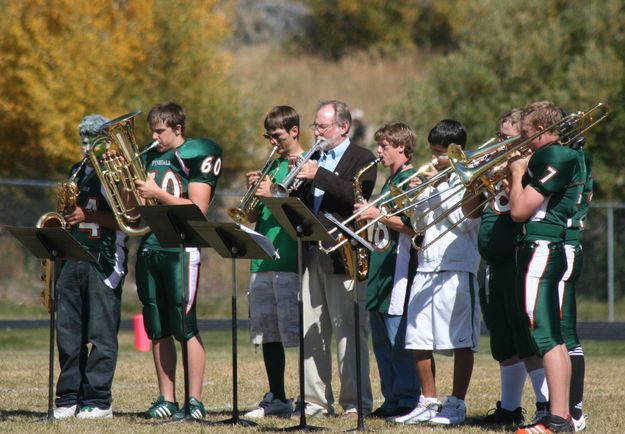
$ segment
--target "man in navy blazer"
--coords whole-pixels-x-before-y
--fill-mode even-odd
[[[331,385],[332,369],[331,341],[333,333],[336,337],[338,368],[341,385],[339,403],[346,414],[357,416],[357,399],[356,360],[353,302],[353,281],[345,272],[343,248],[327,255],[318,249],[317,243],[310,243],[305,250],[304,257],[305,265],[303,290],[305,349],[305,393],[306,411],[308,415],[334,415],[334,397]],[[305,181],[295,192],[328,229],[334,227],[323,215],[328,211],[341,222],[352,215],[355,198],[354,177],[363,168],[375,159],[371,151],[351,143],[348,135],[352,122],[350,111],[346,104],[340,101],[332,100],[320,102],[312,127],[316,139],[324,139],[326,144],[321,152],[306,163],[299,172],[298,178]],[[366,294],[366,282],[359,282],[357,288],[360,305],[360,353],[362,372],[362,399],[364,416],[372,411],[372,395],[369,374],[368,347],[368,320],[364,302]],[[362,174],[359,180],[364,199],[369,199],[373,190],[377,173],[375,165]]]

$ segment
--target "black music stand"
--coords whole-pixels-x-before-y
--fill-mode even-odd
[[[304,328],[303,301],[302,297],[303,291],[303,241],[329,241],[334,240],[325,228],[299,198],[293,197],[286,198],[262,198],[263,202],[278,222],[297,243],[298,259],[299,292],[298,297],[299,327],[299,367],[300,421],[298,425],[284,429],[288,431],[302,430],[307,431],[320,430],[325,428],[308,425],[306,421],[305,406],[304,363]]]
[[[83,247],[66,229],[58,227],[48,228],[14,227],[4,227],[25,247],[36,257],[42,259],[49,259],[52,263],[51,269],[52,293],[52,302],[50,310],[50,319],[49,366],[48,395],[48,407],[47,420],[54,420],[53,400],[54,392],[54,363],[55,319],[57,299],[56,286],[56,259],[68,259],[95,262],[96,258]]]
[[[187,313],[186,308],[188,300],[184,276],[184,248],[189,247],[208,247],[205,241],[197,235],[189,225],[189,221],[206,221],[205,216],[195,204],[182,205],[137,206],[137,208],[142,218],[154,233],[162,247],[179,247],[179,258],[181,270],[182,281],[183,307],[182,311],[183,335],[186,336],[187,330]],[[189,388],[188,353],[187,339],[182,339],[181,344],[183,367],[184,389],[184,418],[173,422],[185,421],[190,422],[197,421],[190,415],[189,402],[190,397]]]
[[[237,286],[236,273],[236,259],[271,259],[276,257],[276,252],[272,244],[266,237],[238,224],[229,222],[191,222],[190,225],[222,258],[232,258],[232,352],[233,374],[233,403],[232,418],[217,423],[222,424],[236,424],[247,427],[256,426],[255,422],[240,418],[238,406],[238,377],[237,354],[237,323],[236,290]]]
[[[356,361],[357,391],[357,413],[358,415],[356,431],[361,431],[365,429],[364,424],[364,416],[362,410],[362,375],[359,332],[360,330],[360,321],[358,291],[358,282],[357,248],[362,247],[366,248],[371,252],[373,249],[372,245],[336,219],[330,213],[325,213],[325,217],[331,222],[336,225],[337,229],[344,235],[349,242],[352,250],[352,257],[354,274],[353,278],[354,312],[355,341]]]

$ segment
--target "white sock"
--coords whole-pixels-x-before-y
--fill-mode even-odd
[[[529,374],[532,384],[536,398],[536,402],[545,402],[549,401],[549,393],[545,373],[543,368],[539,368],[529,372]]]
[[[513,365],[500,366],[501,388],[501,407],[506,410],[513,411],[521,406],[524,385],[527,375],[525,364],[521,361]]]
[[[424,404],[429,403],[438,403],[438,401],[437,397],[426,397],[422,395],[421,394],[422,401]]]

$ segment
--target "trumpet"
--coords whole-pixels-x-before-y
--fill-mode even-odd
[[[275,160],[273,158],[280,147],[279,145],[275,145],[267,158],[258,178],[248,189],[240,201],[238,207],[228,209],[228,216],[238,223],[242,223],[249,222],[249,214],[257,209],[260,201],[256,193],[258,189],[272,167]]]
[[[318,138],[312,147],[302,156],[298,159],[296,165],[286,176],[281,183],[273,183],[270,188],[271,192],[274,197],[286,197],[293,191],[297,190],[302,183],[304,181],[297,178],[297,176],[305,164],[316,152],[324,149],[327,144],[326,138]]]

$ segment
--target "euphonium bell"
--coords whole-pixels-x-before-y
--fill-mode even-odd
[[[140,158],[141,154],[145,152],[158,144],[158,142],[153,143],[143,151],[139,152],[134,132],[134,119],[141,111],[137,110],[106,123],[101,127],[99,135],[91,139],[88,156],[105,191],[115,218],[121,230],[131,236],[141,236],[147,234],[151,229],[147,226],[139,226],[141,217],[132,203],[142,204],[144,200],[140,196],[135,186],[135,180],[146,181],[146,171]],[[148,198],[144,203],[151,206],[156,205],[156,201]]]

